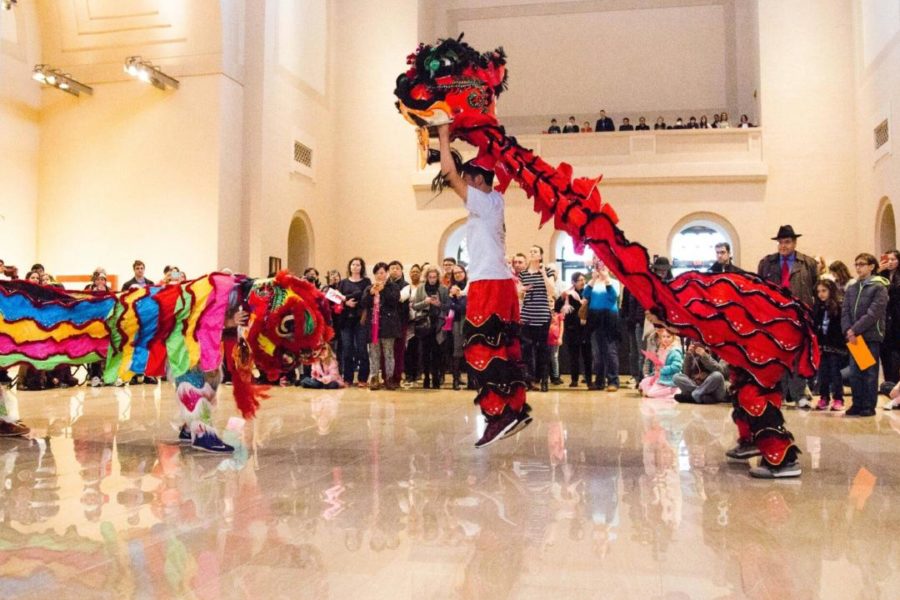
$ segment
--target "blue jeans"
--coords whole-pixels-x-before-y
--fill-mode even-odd
[[[819,393],[822,399],[826,400],[837,399],[843,400],[843,385],[841,371],[845,359],[844,355],[828,352],[822,352],[820,362],[818,377],[818,381]]]
[[[617,327],[613,327],[605,323],[592,332],[591,338],[594,373],[594,386],[603,387],[610,385],[619,386],[618,332]]]
[[[876,361],[874,365],[864,370],[860,370],[855,360],[850,359],[850,382],[853,408],[857,410],[875,410],[877,402],[880,342],[869,342],[868,346]]]
[[[358,371],[358,382],[364,383],[368,381],[369,373],[369,361],[367,343],[367,329],[357,322],[352,324],[345,324],[341,331],[341,375],[348,386],[354,382],[354,373]]]

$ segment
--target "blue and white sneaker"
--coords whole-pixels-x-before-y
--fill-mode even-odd
[[[208,431],[194,438],[191,447],[197,450],[216,454],[233,453],[235,448],[225,443],[213,432]]]

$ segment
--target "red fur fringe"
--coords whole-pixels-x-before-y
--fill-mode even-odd
[[[233,349],[234,364],[235,368],[232,376],[233,394],[237,408],[245,419],[252,419],[255,415],[261,401],[270,397],[268,391],[270,387],[253,383],[253,363],[250,357],[249,349],[240,341]]]

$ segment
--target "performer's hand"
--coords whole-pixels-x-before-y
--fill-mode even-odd
[[[694,351],[695,354],[701,357],[705,356],[707,354],[707,350],[702,346],[697,344],[693,344],[692,347]]]
[[[241,326],[246,326],[248,322],[249,318],[249,313],[239,308],[233,315],[233,319],[236,325]]]
[[[347,300],[346,299],[345,303],[348,307],[353,308],[357,306],[357,300],[352,298]]]
[[[849,329],[846,334],[848,342],[852,344],[856,343],[856,339],[857,335],[855,333],[852,329]]]

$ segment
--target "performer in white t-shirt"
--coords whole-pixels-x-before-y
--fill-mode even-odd
[[[526,403],[526,386],[518,331],[519,323],[519,305],[516,282],[506,262],[504,210],[504,197],[492,188],[494,174],[488,157],[475,158],[464,164],[460,176],[451,155],[449,125],[438,126],[442,177],[464,201],[468,212],[466,236],[470,261],[468,265],[469,287],[464,334],[466,338],[465,356],[479,389],[476,399],[488,423],[483,435],[474,445],[479,448],[519,432],[531,422],[530,408]]]

